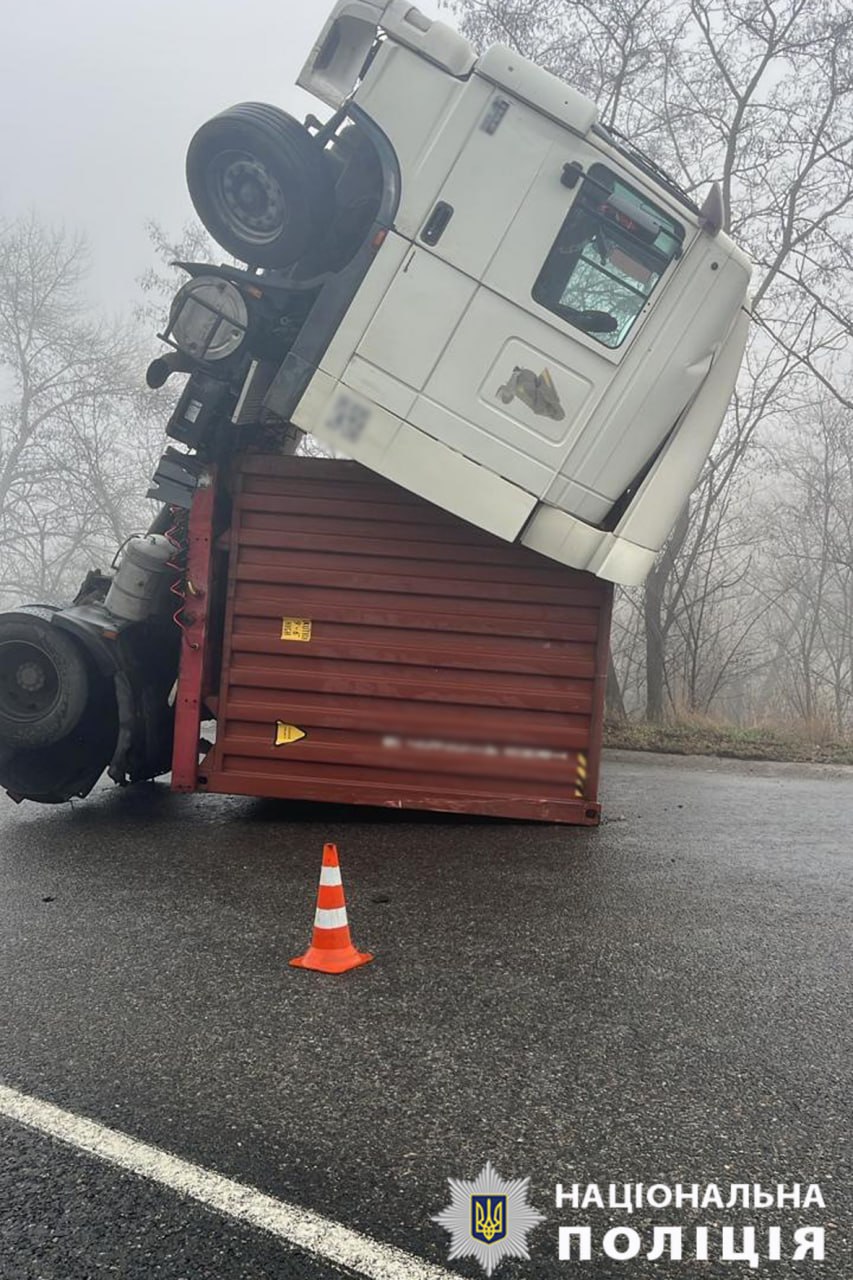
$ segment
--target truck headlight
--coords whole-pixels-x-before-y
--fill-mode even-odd
[[[181,287],[173,301],[170,313],[169,332],[176,346],[188,355],[200,361],[218,361],[229,357],[240,347],[246,336],[249,320],[247,305],[240,291],[233,283],[215,276],[196,276]]]

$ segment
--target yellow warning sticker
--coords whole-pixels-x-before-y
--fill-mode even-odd
[[[275,732],[274,745],[278,746],[291,744],[300,740],[306,737],[306,732],[294,725],[280,721],[276,721]]]
[[[586,787],[587,771],[587,755],[583,752],[579,752],[577,758],[577,774],[575,788],[575,797],[584,797]]]
[[[281,640],[286,641],[292,641],[307,642],[311,640],[312,622],[306,619],[282,617]]]

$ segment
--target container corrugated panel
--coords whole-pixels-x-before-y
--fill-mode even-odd
[[[597,785],[611,600],[611,586],[477,529],[352,462],[300,457],[246,456],[235,484],[216,744],[200,770],[199,786],[209,791],[506,816],[589,824],[598,822]]]

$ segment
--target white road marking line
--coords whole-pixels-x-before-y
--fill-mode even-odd
[[[4,1085],[0,1083],[0,1114],[52,1137],[72,1147],[195,1200],[208,1209],[253,1226],[275,1236],[287,1244],[373,1280],[454,1280],[453,1274],[392,1246],[378,1242],[319,1214],[265,1194],[255,1188],[220,1175],[122,1133]]]

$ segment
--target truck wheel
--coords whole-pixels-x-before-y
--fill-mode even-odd
[[[72,639],[40,618],[0,617],[0,743],[7,747],[34,748],[53,743],[67,735],[79,721],[87,702],[89,684],[85,660]]]
[[[234,257],[256,267],[285,267],[296,261],[316,238],[324,234],[334,211],[333,175],[325,154],[298,121],[271,105],[246,102],[227,109],[203,125],[192,138],[187,155],[186,170],[189,193],[199,217],[213,238]]]

